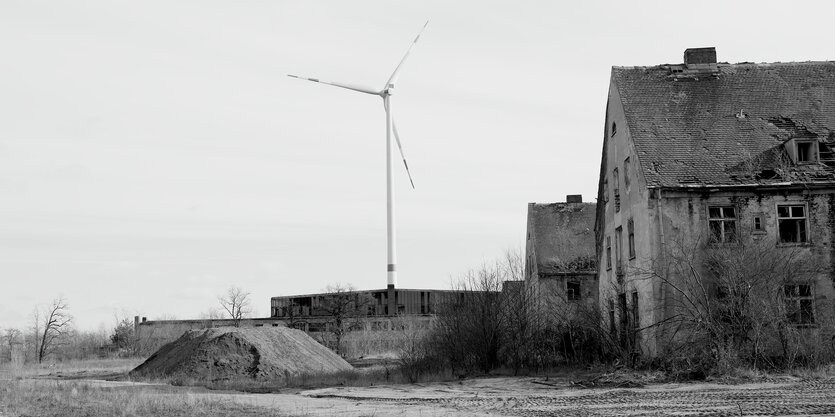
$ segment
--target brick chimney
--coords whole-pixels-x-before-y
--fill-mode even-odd
[[[688,68],[694,65],[708,65],[717,63],[717,59],[715,47],[705,47],[701,48],[689,48],[684,51],[684,63]]]

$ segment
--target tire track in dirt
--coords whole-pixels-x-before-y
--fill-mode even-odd
[[[536,416],[569,415],[604,417],[615,416],[665,416],[669,415],[711,417],[750,415],[786,416],[835,414],[835,381],[808,381],[799,383],[777,384],[756,388],[731,385],[706,389],[695,386],[682,389],[664,389],[663,386],[646,388],[605,390],[601,389],[590,390],[554,389],[552,395],[541,390],[532,395],[509,396],[496,393],[487,394],[473,393],[437,398],[417,397],[387,398],[333,394],[327,396],[364,402],[397,404],[405,406],[431,406],[512,416]]]

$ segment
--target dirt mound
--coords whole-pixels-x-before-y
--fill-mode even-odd
[[[130,372],[130,376],[182,376],[213,381],[246,378],[266,380],[282,379],[290,375],[331,373],[353,369],[347,362],[300,330],[278,327],[240,328],[223,327],[188,331],[178,339],[163,346],[143,363]]]

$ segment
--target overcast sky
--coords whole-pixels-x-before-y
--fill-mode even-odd
[[[381,87],[424,22],[431,21],[399,79],[392,105],[417,188],[411,191],[401,166],[395,171],[400,288],[448,288],[451,278],[509,249],[523,246],[527,202],[563,202],[566,194],[582,194],[587,202],[595,199],[610,67],[681,62],[686,47],[716,46],[720,62],[833,60],[832,8],[825,2],[660,2],[332,1],[142,1],[82,0],[66,1],[0,0],[0,328],[27,325],[33,308],[63,295],[82,330],[112,325],[114,315],[191,318],[217,306],[216,296],[232,284],[251,291],[258,314],[268,315],[270,296],[317,292],[332,282],[350,283],[361,289],[385,288],[385,120],[380,98],[285,77],[289,73]]]

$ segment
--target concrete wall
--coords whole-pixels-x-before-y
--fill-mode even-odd
[[[355,325],[343,338],[343,350],[348,358],[383,356],[390,357],[399,355],[399,351],[405,337],[424,332],[431,327],[432,315],[420,316],[376,317],[365,317],[357,319]],[[176,340],[188,330],[229,326],[234,324],[232,320],[224,319],[214,320],[179,320],[137,321],[135,328],[140,355],[150,355],[166,343]],[[277,326],[292,327],[305,331],[317,341],[330,348],[335,349],[333,334],[328,332],[327,319],[311,317],[304,320],[297,320],[292,323],[281,319],[267,318],[245,319],[239,324],[243,327],[262,327]]]
[[[135,336],[140,355],[148,355],[154,352],[164,344],[177,339],[188,330],[218,327],[233,326],[234,324],[233,320],[227,319],[185,320],[160,320],[148,321],[146,320],[140,321],[138,317],[135,320]],[[287,326],[282,320],[264,319],[243,319],[240,324],[245,327],[276,326]]]

